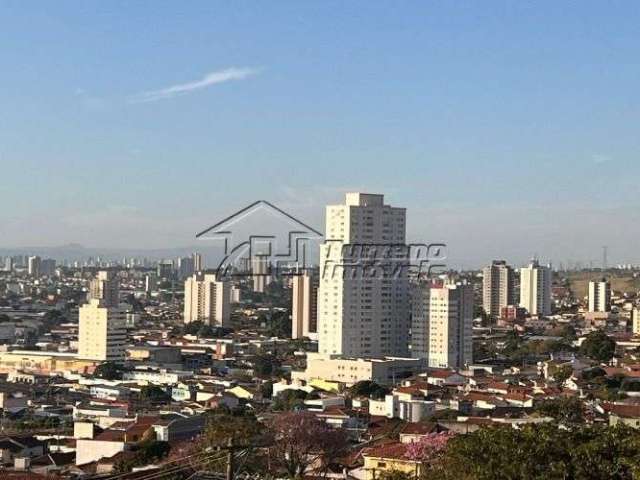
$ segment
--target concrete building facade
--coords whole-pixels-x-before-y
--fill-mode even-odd
[[[224,327],[229,325],[230,319],[230,286],[228,281],[218,281],[216,274],[197,272],[185,281],[184,300],[184,322],[188,323],[196,321],[201,321],[211,326]]]
[[[78,355],[79,359],[122,362],[125,357],[126,331],[126,311],[117,307],[105,307],[100,299],[92,299],[89,303],[82,306],[79,310]]]
[[[317,272],[307,270],[292,277],[292,339],[299,339],[305,337],[312,339],[317,339],[317,301],[319,281]]]
[[[406,219],[406,209],[385,205],[383,195],[358,193],[347,193],[345,203],[341,205],[331,205],[326,208],[326,239],[320,248],[320,276],[318,296],[318,327],[319,353],[331,355],[337,354],[354,357],[408,356],[410,316],[408,271],[393,271],[394,261],[376,255],[375,250],[383,246],[405,245]],[[365,264],[375,263],[374,270],[365,270]]]
[[[514,279],[514,270],[503,260],[495,260],[488,266],[483,269],[483,308],[485,312],[491,319],[495,320],[501,317],[502,308],[515,304]]]
[[[472,286],[464,283],[446,283],[441,285],[424,283],[414,287],[413,292],[411,351],[412,357],[426,359],[428,366],[436,368],[461,368],[472,363],[473,294]]]
[[[589,281],[588,300],[588,306],[589,312],[609,312],[611,309],[611,287],[609,282],[604,278],[599,281]]]
[[[552,281],[551,268],[548,266],[540,266],[537,260],[533,260],[528,266],[520,268],[520,306],[526,309],[529,314],[533,316],[545,316],[551,314],[551,285]]]

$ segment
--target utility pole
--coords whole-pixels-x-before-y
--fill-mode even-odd
[[[602,265],[602,269],[604,272],[607,268],[607,261],[608,247],[606,246],[605,246],[602,247],[603,253],[602,261],[603,259]]]
[[[234,476],[234,453],[233,438],[229,438],[228,442],[227,453],[226,480],[233,480]]]

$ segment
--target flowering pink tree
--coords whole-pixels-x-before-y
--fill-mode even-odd
[[[440,458],[446,449],[447,443],[454,435],[452,432],[443,432],[441,433],[434,433],[423,436],[419,440],[408,445],[405,454],[406,459],[425,464],[431,464]]]
[[[346,452],[348,443],[344,430],[332,428],[318,418],[312,413],[306,412],[288,412],[278,415],[271,424],[271,428],[274,444],[270,449],[273,461],[286,471],[290,478],[302,478],[307,470],[313,466],[321,471],[326,470],[331,462]]]

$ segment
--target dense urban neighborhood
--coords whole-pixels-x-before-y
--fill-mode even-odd
[[[320,249],[320,265],[275,270],[265,254],[246,259],[236,269],[247,274],[226,277],[209,266],[201,253],[175,259],[123,258],[56,259],[24,254],[5,255],[0,276],[0,337],[1,479],[119,479],[322,478],[360,480],[538,478],[634,478],[640,467],[640,269],[630,265],[560,270],[536,260],[518,269],[499,259],[480,270],[424,272],[365,276],[323,274],[322,262],[333,255],[324,242]],[[344,244],[405,242],[404,209],[384,205],[382,195],[347,194],[345,204],[327,207],[326,233]],[[394,260],[376,258],[376,269]],[[345,228],[344,211],[352,218]]]

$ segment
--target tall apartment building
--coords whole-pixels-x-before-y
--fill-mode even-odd
[[[472,363],[473,292],[472,286],[465,283],[454,283],[448,282],[440,285],[425,283],[413,285],[411,344],[411,357],[426,359],[429,367],[440,368],[461,368]]]
[[[203,271],[205,268],[202,255],[200,253],[194,252],[191,257],[192,261],[193,268],[193,272],[196,272]]]
[[[271,283],[269,255],[257,254],[251,258],[251,267],[253,291],[259,293],[263,293],[267,285]]]
[[[548,266],[540,266],[537,260],[533,260],[529,266],[520,268],[520,306],[526,309],[529,314],[533,316],[551,315],[551,287],[552,279],[551,268]]]
[[[145,291],[148,295],[152,292],[156,290],[157,290],[158,284],[158,278],[156,274],[157,273],[152,272],[145,275]]]
[[[408,271],[394,271],[394,260],[385,258],[381,255],[373,255],[376,265],[375,271],[368,269],[365,273],[360,266],[367,264],[372,258],[369,247],[396,245],[405,245],[406,209],[385,205],[383,194],[347,193],[344,204],[326,206],[326,240],[320,247],[320,279],[318,297],[318,325],[319,353],[327,355],[334,354],[352,357],[409,356],[410,305]]]
[[[193,257],[182,257],[178,259],[177,270],[178,278],[183,280],[192,275],[196,271],[194,267],[194,261]]]
[[[317,301],[319,280],[317,272],[307,270],[292,277],[292,339],[299,339],[305,337],[313,339],[317,338]]]
[[[188,323],[196,321],[200,321],[212,326],[225,327],[229,325],[230,319],[230,286],[228,281],[218,281],[215,274],[201,272],[197,272],[185,281],[184,298],[184,322]]]
[[[495,320],[501,317],[502,308],[515,304],[514,279],[514,270],[503,260],[494,260],[491,265],[483,268],[483,308],[486,314]]]
[[[41,257],[37,256],[29,256],[27,263],[27,267],[28,275],[32,277],[40,277],[41,261]]]
[[[125,356],[126,332],[126,311],[117,307],[105,307],[102,300],[94,298],[79,309],[78,352],[79,358],[92,360],[109,361],[123,361]]]
[[[611,290],[610,283],[604,278],[600,281],[589,281],[588,302],[588,306],[589,312],[609,312],[611,309]]]
[[[93,299],[100,300],[103,307],[117,307],[119,304],[119,280],[113,272],[107,271],[99,271],[94,279],[91,280],[89,288],[88,299],[89,301]]]
[[[40,270],[40,274],[44,276],[52,276],[55,274],[56,266],[56,261],[55,259],[47,258],[48,259],[44,259],[41,261]]]
[[[14,267],[13,257],[7,256],[4,260],[4,271],[8,272],[12,272]]]
[[[157,275],[159,279],[170,280],[174,279],[174,265],[172,260],[163,260],[157,264]]]

